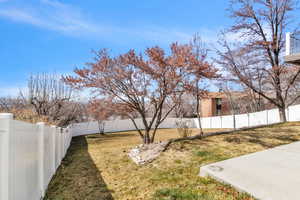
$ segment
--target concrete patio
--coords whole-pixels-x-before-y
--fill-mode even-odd
[[[231,185],[240,191],[248,193],[255,198],[263,200],[295,200],[300,199],[300,142],[295,142],[295,143],[284,145],[271,149],[235,158],[200,167],[200,176],[209,176],[224,183]]]

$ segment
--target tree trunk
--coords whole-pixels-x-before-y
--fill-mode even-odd
[[[197,116],[200,132],[200,135],[203,135],[203,131],[201,122],[201,118],[199,114]]]
[[[150,130],[145,130],[145,133],[143,139],[143,143],[146,144],[150,144],[151,142],[150,134]]]
[[[285,109],[284,107],[279,107],[279,111],[280,119],[281,122],[287,122],[287,119]]]
[[[99,133],[102,135],[104,135],[104,122],[98,120],[98,125]]]
[[[203,135],[203,131],[202,127],[201,120],[202,111],[200,105],[200,98],[199,94],[198,81],[197,84],[197,92],[196,101],[197,101],[196,105],[197,115],[200,132],[200,135]]]

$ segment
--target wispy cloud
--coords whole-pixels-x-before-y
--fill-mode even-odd
[[[144,26],[136,28],[116,26],[112,24],[108,24],[96,22],[86,16],[83,11],[76,7],[56,0],[40,0],[38,5],[23,4],[18,6],[14,5],[7,5],[2,8],[0,6],[0,17],[17,22],[33,25],[33,26],[58,32],[68,35],[78,37],[85,37],[91,39],[96,39],[100,37],[106,37],[112,39],[127,37],[136,38],[143,40],[148,40],[154,42],[167,44],[172,41],[187,41],[192,37],[193,31],[184,31],[180,30],[142,25]]]
[[[61,3],[57,1],[41,0],[39,6],[28,5],[18,6],[7,6],[0,10],[0,16],[18,22],[30,24],[38,27],[60,32],[67,34],[74,35],[78,35],[78,33],[96,33],[104,30],[98,25],[92,23],[85,19],[80,10],[78,10],[70,5]]]

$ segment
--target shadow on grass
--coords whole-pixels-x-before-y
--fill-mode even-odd
[[[258,144],[265,148],[272,148],[281,144],[284,144],[299,141],[299,139],[298,134],[299,130],[294,128],[290,128],[287,126],[291,126],[289,122],[284,124],[272,125],[273,126],[262,128],[263,129],[249,130],[243,131],[238,134],[234,136],[230,136],[223,139],[226,141],[232,143],[240,144],[244,142],[250,142],[248,143]]]
[[[52,179],[48,187],[48,190],[44,199],[45,200],[113,200],[111,193],[101,175],[98,169],[94,163],[88,151],[88,145],[85,137],[83,136],[73,138],[71,145],[66,156],[61,165]]]
[[[112,134],[110,133],[106,133],[103,135],[98,133],[96,134],[87,135],[86,137],[90,139],[108,139],[119,138],[126,137],[124,138],[131,136],[135,136],[135,134],[133,133],[116,133]]]

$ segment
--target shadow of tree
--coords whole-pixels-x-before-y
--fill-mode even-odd
[[[47,193],[46,194],[44,200],[83,200],[113,200],[111,193],[112,191],[109,190],[98,169],[94,163],[88,151],[88,144],[84,136],[79,136],[72,139],[71,145],[64,160],[49,184]]]
[[[86,135],[87,138],[92,139],[105,139],[116,138],[120,138],[124,137],[125,138],[131,136],[135,137],[133,136],[135,136],[134,132],[132,133],[118,133],[110,134],[112,133],[107,133],[103,135],[99,134],[96,134]]]
[[[281,144],[289,143],[299,141],[298,133],[298,129],[276,127],[272,129],[272,131],[268,128],[263,129],[259,129],[254,131],[248,130],[250,131],[243,131],[238,134],[234,136],[230,136],[223,139],[229,143],[233,143],[240,144],[244,142],[250,142],[248,143],[258,144],[265,148],[272,148]]]

